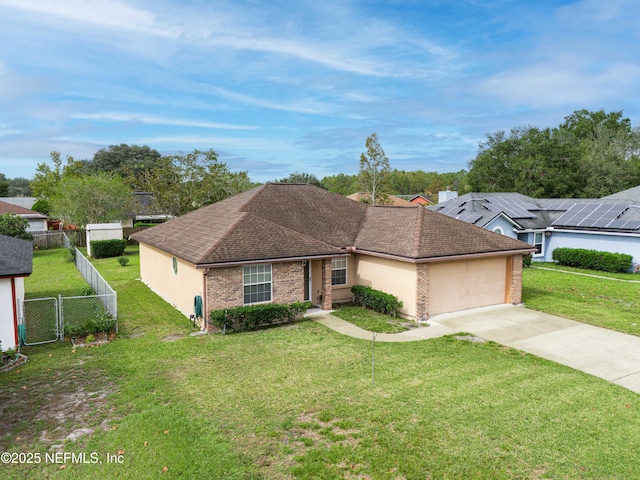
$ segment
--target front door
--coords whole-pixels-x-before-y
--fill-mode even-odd
[[[304,261],[304,301],[311,301],[311,261]]]

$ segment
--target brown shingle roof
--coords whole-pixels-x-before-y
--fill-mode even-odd
[[[447,256],[521,250],[531,248],[528,244],[490,232],[435,212],[420,208],[368,206],[311,185],[303,184],[266,184],[187,214],[133,235],[135,239],[196,264],[210,264],[331,255],[339,255],[347,247],[354,247],[359,250],[415,260]]]
[[[12,213],[13,214],[27,218],[38,218],[45,219],[48,217],[41,213],[16,205],[1,201],[0,202],[0,214]]]

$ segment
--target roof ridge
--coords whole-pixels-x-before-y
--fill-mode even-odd
[[[246,208],[255,200],[257,196],[261,194],[269,187],[273,185],[272,183],[267,182],[255,188],[255,192],[251,195],[237,211],[240,212],[245,213],[245,208]]]
[[[204,260],[206,258],[235,230],[243,219],[250,214],[249,214],[240,210],[237,212],[238,218],[233,223],[231,227],[227,229],[224,235],[223,235],[208,249],[202,254],[196,263],[202,263]]]

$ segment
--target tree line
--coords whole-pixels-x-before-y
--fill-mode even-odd
[[[385,203],[390,195],[434,194],[448,187],[461,193],[472,191],[484,192],[513,191],[534,197],[565,198],[577,197],[598,198],[640,184],[640,128],[632,126],[630,119],[617,112],[579,110],[566,117],[558,127],[523,126],[488,134],[466,170],[445,173],[391,169],[390,163],[375,133],[366,138],[365,150],[360,157],[359,173],[352,175],[341,173],[319,179],[312,174],[297,171],[275,182],[310,183],[342,195],[365,191],[371,204]],[[212,149],[176,155],[162,155],[151,147],[121,144],[98,150],[90,160],[77,160],[68,155],[64,163],[59,152],[51,152],[51,163],[39,163],[32,181],[21,178],[10,180],[0,173],[0,196],[34,196],[39,199],[33,209],[78,226],[89,223],[114,221],[133,215],[139,208],[133,192],[152,192],[154,212],[170,216],[178,216],[256,186],[245,171],[233,173]]]

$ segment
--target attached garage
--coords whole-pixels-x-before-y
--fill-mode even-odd
[[[432,263],[429,268],[429,315],[432,315],[460,310],[504,303],[508,300],[511,266],[508,257],[492,257],[484,258]]]

